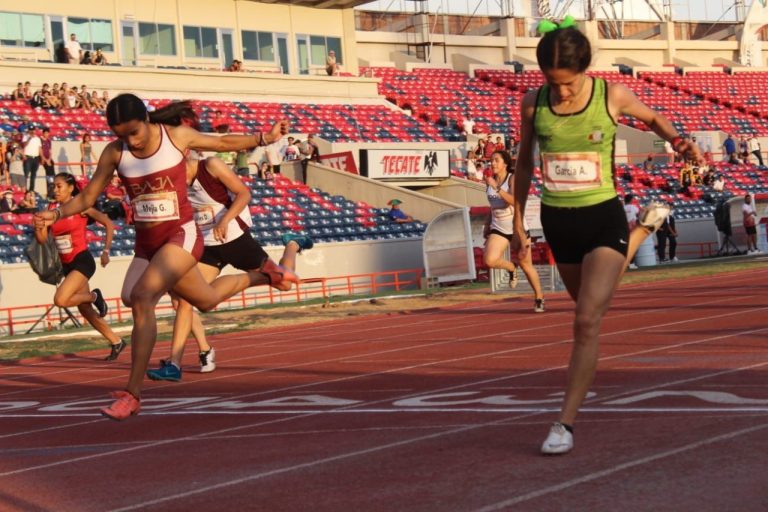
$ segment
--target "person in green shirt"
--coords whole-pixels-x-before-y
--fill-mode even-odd
[[[641,120],[662,139],[670,142],[676,152],[692,160],[704,163],[696,145],[680,136],[669,121],[641,102],[626,86],[586,75],[592,56],[589,40],[576,28],[572,18],[568,17],[559,24],[546,19],[538,26],[543,35],[537,47],[537,60],[546,81],[545,85],[526,94],[521,103],[521,139],[515,174],[515,224],[512,248],[521,260],[529,249],[529,242],[519,235],[525,232],[522,222],[534,164],[534,141],[539,143],[542,179],[541,219],[545,237],[551,248],[560,274],[571,298],[575,301],[574,340],[569,364],[567,386],[558,421],[552,427],[541,448],[543,454],[567,454],[573,447],[573,422],[593,380],[598,359],[598,339],[601,322],[626,267],[645,238],[659,227],[671,210],[667,204],[652,204],[640,213],[638,225],[630,233],[622,205],[614,185],[614,158],[616,125],[620,115],[629,115]]]

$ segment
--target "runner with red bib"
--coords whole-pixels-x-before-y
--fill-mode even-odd
[[[123,284],[122,301],[131,308],[134,322],[132,333],[132,364],[128,384],[125,389],[112,393],[115,403],[101,409],[103,415],[116,420],[123,420],[139,412],[142,384],[157,334],[155,307],[164,294],[172,291],[202,311],[209,311],[222,301],[246,288],[262,282],[265,274],[257,270],[219,277],[209,284],[196,266],[203,249],[202,237],[194,221],[192,208],[187,197],[185,152],[189,149],[217,152],[236,151],[274,143],[287,133],[288,124],[285,120],[274,124],[269,132],[250,135],[205,135],[188,126],[182,126],[182,119],[190,109],[187,103],[174,103],[150,113],[142,100],[133,94],[121,94],[110,101],[106,110],[107,123],[118,138],[105,147],[91,181],[80,194],[58,209],[36,214],[36,226],[47,226],[62,218],[80,213],[91,207],[117,170],[131,199],[136,229],[135,256],[129,267]],[[283,281],[298,282],[298,276],[276,265],[269,277],[273,285]]]
[[[83,213],[60,219],[48,228],[44,226],[35,229],[35,237],[39,243],[46,243],[50,232],[53,237],[63,266],[65,278],[58,287],[54,297],[54,304],[59,307],[77,307],[83,317],[111,343],[111,353],[104,359],[110,361],[115,360],[127,345],[125,341],[118,337],[103,319],[108,312],[108,306],[98,288],[91,291],[89,287],[89,279],[94,275],[96,268],[95,261],[88,249],[86,238],[86,228],[90,218],[106,227],[106,240],[100,259],[103,268],[109,263],[109,251],[111,246],[114,230],[111,220],[103,213],[93,208],[88,208]],[[66,173],[59,173],[53,179],[53,194],[55,201],[48,206],[52,210],[67,203],[80,192],[73,175]]]

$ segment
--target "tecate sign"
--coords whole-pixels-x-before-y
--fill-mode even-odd
[[[378,179],[432,179],[449,177],[449,150],[362,150],[361,155],[361,160],[364,171],[369,178]]]

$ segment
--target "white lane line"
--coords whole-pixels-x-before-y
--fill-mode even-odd
[[[764,430],[768,427],[768,423],[754,426],[711,437],[673,449],[660,452],[620,464],[574,479],[555,485],[547,487],[477,509],[473,512],[492,512],[507,509],[508,507],[571,488],[578,485],[610,476],[622,471],[695,450],[707,446]]]

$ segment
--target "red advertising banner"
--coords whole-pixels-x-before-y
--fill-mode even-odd
[[[350,151],[345,152],[321,155],[320,158],[320,163],[327,166],[354,174],[359,174],[354,158],[353,153]]]

